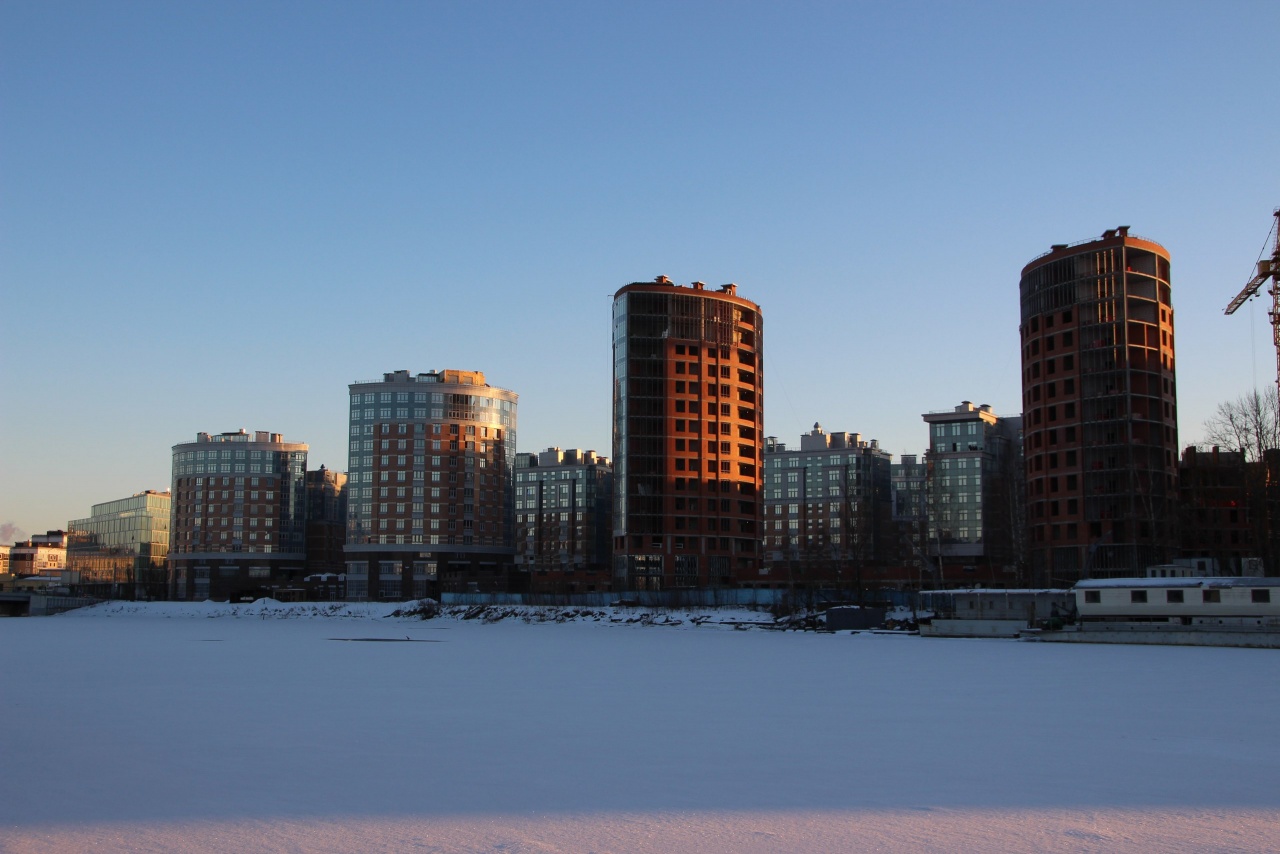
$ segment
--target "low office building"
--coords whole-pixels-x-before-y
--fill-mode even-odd
[[[170,493],[147,490],[129,497],[92,505],[90,517],[68,521],[67,567],[72,582],[80,592],[97,597],[147,600],[167,598],[169,593],[167,564],[172,505]]]
[[[891,530],[890,479],[891,454],[879,448],[877,440],[864,440],[858,433],[826,433],[816,422],[812,431],[802,436],[799,450],[791,450],[771,437],[765,441],[764,531],[765,563],[761,574],[774,587],[859,587],[870,580],[870,568],[883,565],[893,538]]]
[[[169,565],[175,599],[222,600],[275,595],[279,589],[294,589],[305,574],[306,469],[308,445],[285,441],[281,433],[239,431],[219,434],[198,433],[196,441],[173,446],[172,514]]]
[[[516,571],[527,576],[527,587],[531,592],[558,593],[609,591],[612,572],[612,469],[608,459],[590,451],[551,449],[535,454],[517,454],[515,475]]]
[[[66,567],[67,545],[67,534],[59,529],[42,535],[34,535],[24,541],[16,542],[10,549],[10,573],[16,578],[38,575],[58,575]]]

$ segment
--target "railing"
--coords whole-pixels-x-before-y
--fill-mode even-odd
[[[1111,238],[1096,237],[1084,239],[1070,243],[1064,244],[1056,244],[1047,251],[1042,253],[1029,261],[1028,265],[1059,251],[1118,237],[1122,236],[1118,234],[1113,234]],[[1163,245],[1154,239],[1140,235],[1130,233],[1123,236],[1127,239],[1132,239],[1146,242],[1158,245]]]

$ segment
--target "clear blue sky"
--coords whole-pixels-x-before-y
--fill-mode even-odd
[[[1220,312],[1250,276],[1280,197],[1280,150],[1273,43],[1280,24],[1277,2],[853,3],[38,2],[9,0],[0,12],[0,520],[37,533],[89,514],[90,504],[169,484],[170,447],[203,431],[265,428],[311,444],[310,466],[346,469],[346,384],[391,370],[474,369],[519,394],[520,450],[578,446],[610,453],[610,297],[620,285],[657,276],[736,284],[765,311],[766,431],[791,443],[814,422],[877,439],[896,455],[924,448],[922,413],[969,399],[1010,415],[1019,411],[1017,283],[1021,266],[1056,242],[1078,241],[1123,224],[1172,252],[1182,445],[1195,442],[1215,404],[1275,379],[1270,332],[1261,302],[1228,319]]]

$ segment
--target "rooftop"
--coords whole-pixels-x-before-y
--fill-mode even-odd
[[[1270,577],[1211,576],[1205,577],[1155,578],[1105,578],[1081,580],[1075,585],[1075,589],[1128,588],[1136,587],[1151,588],[1197,588],[1270,587],[1280,587],[1280,577]]]
[[[1120,226],[1114,229],[1105,230],[1100,237],[1083,239],[1072,243],[1056,244],[1051,245],[1050,249],[1037,256],[1025,265],[1023,272],[1050,255],[1086,245],[1108,241],[1120,243],[1127,241],[1138,241],[1148,243],[1163,249],[1162,245],[1154,239],[1129,233],[1130,226]]]

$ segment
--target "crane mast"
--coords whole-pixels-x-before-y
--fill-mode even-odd
[[[1272,297],[1272,305],[1269,316],[1273,331],[1273,343],[1276,351],[1277,367],[1277,387],[1280,391],[1280,207],[1273,212],[1275,219],[1273,226],[1275,234],[1275,242],[1271,258],[1258,261],[1257,271],[1255,275],[1226,307],[1224,314],[1231,315],[1249,299],[1258,294],[1264,283],[1271,282],[1267,290]]]

